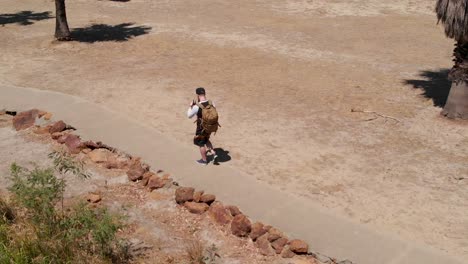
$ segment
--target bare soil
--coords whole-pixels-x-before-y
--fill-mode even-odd
[[[28,26],[0,19],[1,48],[0,83],[58,91],[83,97],[149,125],[185,144],[192,144],[193,122],[186,120],[185,112],[196,87],[203,85],[220,110],[222,128],[214,138],[215,145],[229,151],[232,161],[225,163],[284,190],[317,202],[354,220],[378,229],[393,232],[409,240],[424,242],[455,256],[468,258],[468,128],[467,122],[454,122],[441,118],[439,114],[450,87],[445,75],[451,66],[452,41],[445,38],[432,13],[434,1],[425,0],[371,1],[318,0],[232,1],[131,0],[127,2],[75,0],[67,3],[69,23],[78,41],[62,43],[53,42],[54,19],[31,20]],[[53,10],[53,2],[41,0],[5,1],[1,3],[2,13],[13,14],[23,11],[43,12]],[[369,113],[351,112],[352,109],[375,112],[398,119],[386,118]]]

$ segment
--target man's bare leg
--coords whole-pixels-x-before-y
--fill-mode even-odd
[[[214,165],[219,165],[217,158],[218,158],[215,150],[214,149],[213,145],[212,145],[211,141],[208,140],[206,144],[206,145],[208,149],[208,153],[209,151],[212,155],[212,159],[214,160],[212,160]]]
[[[212,155],[216,155],[216,153],[212,144],[210,140],[208,140],[206,144],[207,150],[207,152],[211,153]]]
[[[206,153],[207,151],[205,146],[201,147],[200,148],[200,153],[203,161],[206,162],[207,162],[207,157]]]

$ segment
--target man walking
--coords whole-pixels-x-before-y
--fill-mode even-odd
[[[200,87],[195,90],[197,98],[191,102],[190,107],[187,112],[188,119],[197,116],[196,125],[196,130],[194,140],[194,144],[200,148],[201,159],[196,161],[199,164],[204,165],[208,165],[207,152],[211,153],[213,156],[213,162],[216,163],[216,159],[217,157],[212,144],[210,140],[210,136],[212,132],[216,132],[219,125],[218,122],[218,115],[214,104],[209,100],[207,100],[206,95],[205,88]]]

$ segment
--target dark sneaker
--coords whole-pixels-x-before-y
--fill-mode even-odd
[[[202,160],[204,159],[199,159],[201,160],[197,160],[196,162],[201,165],[207,165],[208,163],[209,162]]]

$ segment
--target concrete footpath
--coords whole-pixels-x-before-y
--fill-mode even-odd
[[[137,156],[141,156],[153,169],[163,169],[171,173],[182,186],[190,186],[214,194],[224,203],[236,205],[251,218],[274,226],[287,233],[289,237],[303,239],[309,243],[311,250],[341,260],[348,259],[358,264],[460,264],[468,262],[455,259],[427,246],[400,239],[392,235],[376,231],[328,211],[309,200],[291,195],[241,173],[228,166],[202,166],[195,164],[194,160],[198,158],[197,150],[168,138],[157,131],[80,98],[60,93],[8,86],[0,86],[0,108],[20,111],[32,108],[38,108],[54,113],[53,119],[61,119],[78,129],[77,133],[84,139],[90,139],[103,142]]]

